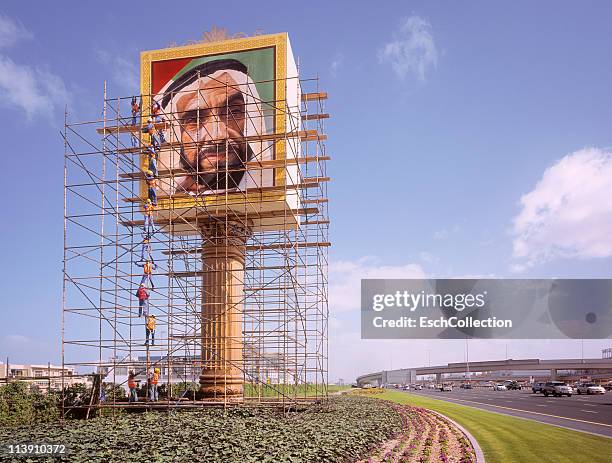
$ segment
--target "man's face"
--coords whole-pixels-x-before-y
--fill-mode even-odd
[[[184,94],[177,100],[176,107],[177,117],[180,123],[180,138],[183,149],[181,163],[186,170],[197,172],[196,181],[191,178],[181,186],[189,191],[198,191],[202,189],[223,189],[237,185],[245,172],[225,172],[229,169],[233,170],[240,169],[247,160],[248,144],[234,140],[244,136],[245,120],[245,102],[236,82],[229,74],[225,72],[215,79],[200,79],[197,89]]]

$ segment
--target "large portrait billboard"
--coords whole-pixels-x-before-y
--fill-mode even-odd
[[[152,131],[163,141],[157,151],[159,172],[158,191],[161,211],[189,207],[191,197],[210,204],[231,202],[238,208],[239,200],[249,193],[265,194],[270,208],[278,207],[270,197],[283,201],[289,198],[279,187],[294,182],[291,168],[268,162],[299,156],[299,141],[283,135],[300,129],[299,101],[300,97],[298,76],[287,35],[283,33],[143,52],[141,56],[141,90],[143,97],[143,126],[154,124]],[[145,153],[142,160],[143,167],[147,165]]]

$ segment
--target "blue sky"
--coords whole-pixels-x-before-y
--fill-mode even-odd
[[[358,278],[369,275],[450,277],[471,275],[527,277],[609,277],[612,252],[612,209],[606,205],[612,192],[610,64],[612,5],[602,2],[512,2],[501,5],[490,2],[377,2],[265,2],[265,6],[243,2],[183,2],[172,8],[161,2],[105,2],[103,7],[86,2],[30,3],[7,0],[0,9],[0,120],[3,136],[2,182],[10,193],[3,205],[0,239],[2,262],[0,328],[0,357],[10,356],[15,361],[57,361],[61,294],[63,149],[60,133],[65,103],[75,119],[95,119],[101,108],[102,82],[107,78],[112,95],[127,95],[137,92],[139,51],[197,39],[214,25],[235,32],[289,32],[304,77],[320,76],[322,88],[331,94],[326,107],[333,117],[327,125],[329,139],[331,216],[332,378],[389,366],[385,348],[400,352],[394,366],[422,362],[424,349],[433,349],[432,362],[463,360],[460,344],[408,341],[384,342],[358,340]],[[576,342],[474,342],[473,356],[504,356],[507,343],[515,358],[539,348],[543,355],[579,355]],[[608,341],[587,341],[584,355],[597,356]]]

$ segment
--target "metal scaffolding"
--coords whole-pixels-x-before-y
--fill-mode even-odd
[[[102,117],[97,120],[71,123],[67,112],[64,130],[64,270],[62,328],[62,367],[75,367],[80,374],[100,373],[103,382],[128,387],[128,373],[143,386],[158,370],[159,402],[150,397],[150,388],[143,388],[137,404],[113,394],[96,394],[92,407],[186,407],[229,404],[291,406],[327,398],[328,250],[328,199],[324,121],[329,117],[322,106],[328,95],[318,89],[318,78],[292,82],[284,78],[282,85],[299,85],[301,100],[293,109],[286,101],[274,101],[271,110],[299,116],[282,131],[275,129],[232,137],[219,133],[205,142],[199,139],[185,140],[176,129],[183,124],[198,123],[204,108],[198,108],[195,122],[183,119],[177,112],[151,113],[152,95],[110,99],[105,85]],[[191,174],[167,165],[167,161],[183,154],[187,145],[213,144],[226,160],[234,143],[245,143],[258,139],[262,148],[278,154],[262,161],[257,153],[237,169],[218,164],[216,168],[217,184],[227,185],[225,191],[188,191],[170,187]],[[282,173],[285,181],[244,189],[232,188],[231,179],[237,170],[246,177],[262,178],[262,172]],[[148,294],[145,304],[139,301],[137,293],[142,281]],[[132,118],[130,105],[135,101],[143,107]],[[157,317],[153,331],[146,328],[150,315]],[[229,93],[228,82],[218,82]],[[252,110],[241,117],[254,118]],[[149,187],[155,189],[153,204]]]

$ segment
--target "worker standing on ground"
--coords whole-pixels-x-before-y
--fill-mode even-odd
[[[149,392],[149,396],[150,400],[155,402],[158,401],[158,386],[160,370],[159,368],[155,368],[153,374],[150,376],[149,381],[149,385],[150,387]]]
[[[156,325],[156,318],[153,314],[146,317],[146,322],[145,326],[146,328],[146,338],[145,345],[149,345],[149,335],[151,338],[151,345],[154,345],[154,340]]]
[[[149,293],[144,285],[140,285],[136,293],[136,295],[139,301],[139,317],[143,316],[143,314],[146,318],[149,314]]]
[[[129,398],[129,402],[132,403],[138,402],[137,390],[137,382],[138,382],[135,378],[136,376],[134,372],[134,370],[130,370],[129,373],[128,378]]]

